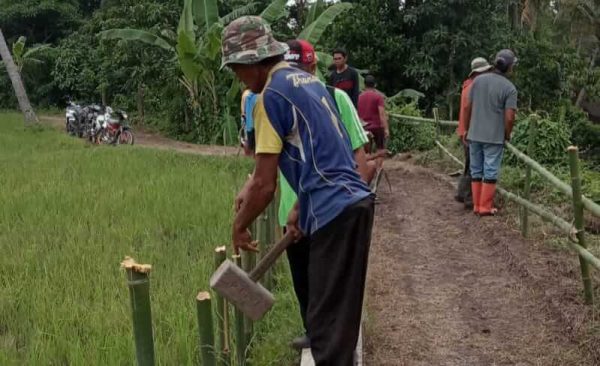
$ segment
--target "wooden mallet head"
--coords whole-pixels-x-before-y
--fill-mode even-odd
[[[273,295],[266,289],[262,285],[257,282],[264,274],[275,262],[278,258],[293,241],[292,235],[286,235],[266,253],[256,266],[249,274],[245,272],[230,260],[225,260],[214,273],[210,280],[210,287],[226,299],[247,316],[254,321],[261,319],[264,315],[273,305],[275,300]]]

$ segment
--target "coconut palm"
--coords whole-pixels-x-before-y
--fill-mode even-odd
[[[31,105],[25,90],[18,68],[13,59],[7,45],[1,29],[0,30],[0,56],[3,62],[11,80],[19,106],[24,115],[25,123],[27,125],[40,122],[39,121]]]

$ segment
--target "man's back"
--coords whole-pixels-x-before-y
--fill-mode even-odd
[[[280,63],[260,97],[255,110],[255,123],[257,143],[256,153],[278,153],[282,150],[279,164],[282,172],[298,196],[302,208],[300,220],[301,227],[306,234],[311,234],[325,225],[339,214],[345,207],[362,199],[371,193],[356,171],[349,140],[333,101],[325,88],[316,77]]]
[[[379,108],[384,106],[385,101],[381,93],[374,89],[367,89],[360,94],[358,104],[358,113],[361,120],[367,123],[367,128],[370,129],[380,128],[383,127],[382,124],[379,111]]]
[[[504,132],[504,112],[508,109],[517,109],[517,91],[515,87],[505,76],[493,72],[487,74],[481,75],[476,78],[471,85],[471,89],[469,93],[469,99],[472,104],[472,109],[468,139],[472,141],[495,144],[503,144],[505,139]]]

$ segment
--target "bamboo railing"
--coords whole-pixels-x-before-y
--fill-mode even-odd
[[[506,142],[505,147],[525,164],[525,183],[523,197],[507,191],[499,186],[497,190],[500,195],[520,206],[521,210],[520,218],[522,236],[527,237],[529,233],[529,223],[528,216],[530,212],[537,215],[545,221],[552,224],[567,235],[569,247],[578,253],[584,291],[584,299],[587,304],[593,304],[593,287],[588,265],[600,270],[600,260],[591,253],[587,248],[585,237],[584,220],[584,210],[589,211],[592,215],[600,217],[600,205],[582,195],[578,153],[577,147],[571,146],[568,150],[571,179],[570,185],[561,180],[528,155],[522,152],[510,143]],[[552,213],[543,207],[530,201],[531,180],[533,171],[538,174],[572,201],[574,216],[572,224]],[[458,126],[458,121],[445,121],[439,119],[437,108],[433,109],[434,118],[427,118],[401,115],[397,114],[390,114],[390,118],[400,123],[410,125],[418,125],[424,123],[432,123],[436,126],[435,143],[439,152],[444,153],[460,166],[464,167],[464,163],[450,152],[439,140],[441,126]],[[530,124],[528,153],[533,155],[533,141],[537,133],[537,127],[538,115],[532,115]]]

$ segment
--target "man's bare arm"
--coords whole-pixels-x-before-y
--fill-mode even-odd
[[[506,141],[510,141],[511,136],[516,116],[516,110],[512,109],[506,109],[504,115],[504,124],[505,124],[504,128],[505,138]]]

